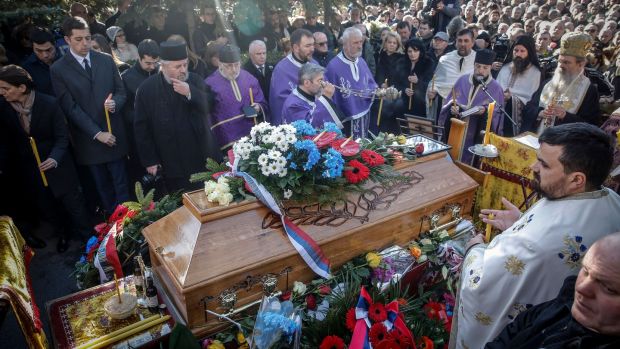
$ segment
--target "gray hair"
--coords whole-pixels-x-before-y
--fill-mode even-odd
[[[261,40],[253,40],[249,45],[248,51],[252,51],[252,48],[258,46],[260,46],[266,48],[266,43]]]
[[[350,39],[352,36],[356,36],[363,37],[363,35],[361,31],[357,28],[353,27],[348,27],[350,28],[346,28],[343,33],[341,38],[343,43],[347,43]]]
[[[318,76],[318,75],[323,74],[326,70],[325,68],[317,64],[313,63],[305,63],[300,69],[298,76],[298,84],[303,86],[303,82],[307,80],[311,80]]]

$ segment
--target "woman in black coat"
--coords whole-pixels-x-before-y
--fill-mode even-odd
[[[388,32],[383,41],[382,47],[381,51],[377,54],[375,81],[382,87],[394,86],[398,91],[403,91],[406,86],[406,77],[402,73],[405,69],[406,61],[399,35],[393,32]],[[381,113],[380,126],[377,123],[380,101],[375,103],[370,128],[371,132],[375,133],[380,131],[398,134],[401,133],[398,123],[395,119],[402,117],[403,111],[403,104],[401,98],[392,101],[385,99],[381,109]]]
[[[404,105],[405,113],[421,117],[426,117],[426,90],[428,85],[432,78],[435,68],[435,64],[431,59],[426,56],[426,49],[424,43],[419,39],[415,38],[406,43],[405,50],[407,57],[405,68],[400,74],[405,76],[407,85],[402,96]],[[409,100],[411,96],[411,108],[409,108]]]
[[[69,150],[69,135],[64,115],[58,103],[54,97],[34,91],[31,77],[23,68],[13,65],[0,68],[0,126],[9,138],[5,140],[13,150],[9,160],[13,172],[11,188],[15,191],[31,205],[35,205],[43,216],[52,223],[59,236],[57,248],[59,252],[64,252],[68,247],[68,240],[74,230],[85,239],[90,235],[90,225],[88,221],[83,198],[79,189],[78,177],[73,158]],[[41,164],[37,165],[30,142],[30,138],[35,140]],[[67,229],[65,220],[61,218],[60,207],[71,218],[71,227]],[[44,186],[41,171],[45,174],[48,185]],[[28,209],[28,214],[33,213]]]

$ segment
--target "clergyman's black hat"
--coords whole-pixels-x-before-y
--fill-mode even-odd
[[[479,64],[490,65],[494,62],[496,56],[495,52],[492,51],[488,49],[484,49],[476,52],[475,60],[474,62]]]
[[[160,49],[161,59],[167,61],[178,61],[183,60],[188,58],[187,47],[185,43],[181,43],[170,41],[165,41],[160,44]]]

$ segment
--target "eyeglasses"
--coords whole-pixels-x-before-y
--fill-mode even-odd
[[[317,41],[316,45],[321,46],[323,46],[327,45],[327,42],[323,42],[319,43]]]

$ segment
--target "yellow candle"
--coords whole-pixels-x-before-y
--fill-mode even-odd
[[[380,124],[381,114],[382,113],[383,97],[380,100],[379,108],[378,113],[377,126],[381,125]],[[385,79],[385,80],[384,84],[387,85],[388,79]]]
[[[412,99],[413,95],[409,96],[409,99],[408,110],[411,110],[412,106]],[[413,90],[413,84],[414,83],[410,82],[410,89]]]
[[[112,133],[111,124],[108,109],[104,107],[105,115],[107,124],[107,128],[109,133]]]
[[[340,147],[342,148],[348,144],[352,137],[351,135],[350,137],[349,137],[342,143]]]
[[[118,281],[116,274],[115,272],[114,274],[114,278],[115,286],[119,302],[120,303],[122,303],[121,292],[120,294],[120,289]]]
[[[486,126],[484,138],[484,143],[485,145],[489,144],[490,140],[490,133],[493,116],[494,106],[495,108],[495,102],[489,103],[488,110],[487,122]]]
[[[616,132],[617,142],[620,147],[620,130],[618,130],[617,134]]]
[[[36,160],[37,166],[38,168],[41,164],[41,161],[36,144],[36,143],[33,137],[29,137],[30,142],[32,150]],[[48,183],[44,172],[45,171],[39,170],[43,183],[44,186],[47,187]]]
[[[485,238],[486,242],[490,242],[491,237],[492,227],[490,223],[487,223],[486,226],[485,234]],[[493,220],[494,219],[494,215],[493,214],[489,214],[488,217],[489,220]]]
[[[167,315],[159,318],[159,315],[155,315],[146,319],[96,339],[79,346],[75,349],[95,349],[105,347],[132,336],[149,328],[169,320],[171,316]]]
[[[325,130],[323,131],[313,139],[313,142],[315,142],[323,136],[326,132]]]
[[[251,87],[249,89],[250,105],[250,106],[254,104],[254,102],[253,91]],[[254,120],[254,124],[257,125],[257,121],[255,116],[253,119]]]

